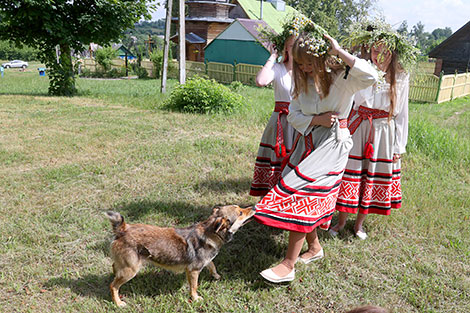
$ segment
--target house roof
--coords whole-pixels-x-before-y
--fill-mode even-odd
[[[185,36],[186,41],[192,44],[202,43],[200,44],[202,44],[206,42],[207,41],[192,32],[188,33],[186,33]],[[176,34],[169,39],[173,41],[180,35]]]
[[[260,35],[260,29],[265,28],[270,28],[268,24],[263,20],[259,20],[247,19],[238,18],[237,20],[251,35],[267,49],[268,49],[268,43],[265,41],[263,41]]]
[[[262,45],[265,49],[269,50],[268,43],[261,40],[259,29],[262,28],[269,28],[269,25],[265,21],[261,20],[255,20],[238,18],[208,44],[206,48],[218,39],[226,39],[257,42]],[[246,32],[241,31],[239,30],[243,30]]]
[[[298,13],[295,9],[290,6],[285,5],[285,11],[278,11],[270,2],[263,1],[263,20],[272,28],[279,33],[282,31],[282,24],[285,20],[286,16]],[[241,7],[243,9],[250,19],[256,20],[260,19],[260,0],[237,0]]]
[[[455,32],[440,44],[428,53],[428,56],[434,58],[442,58],[442,56],[446,54],[446,50],[450,44],[451,45],[454,42],[463,40],[468,41],[470,42],[470,21],[467,23]]]
[[[209,22],[228,23],[226,24],[233,22],[233,19],[229,18],[225,18],[209,17],[185,17],[185,21],[196,21],[205,22]],[[173,17],[170,19],[174,22],[179,21],[179,18],[177,17]]]
[[[112,44],[112,48],[117,51],[121,51],[124,54],[128,53],[126,54],[129,56],[134,56],[134,54],[126,47],[122,44]]]

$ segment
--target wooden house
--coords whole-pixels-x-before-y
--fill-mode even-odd
[[[206,40],[200,37],[192,32],[185,34],[186,48],[186,60],[192,61],[203,62],[204,58],[204,48],[206,44]],[[169,39],[178,45],[178,35],[174,35]]]
[[[233,64],[243,63],[257,65],[263,65],[270,56],[267,44],[261,40],[259,32],[260,27],[268,27],[266,22],[259,20],[244,19],[238,18],[205,47],[205,62],[215,62]]]
[[[193,42],[186,35],[186,56],[187,60],[198,61],[203,61],[205,50],[199,47],[205,47],[209,44],[230,25],[238,18],[256,20],[262,20],[273,29],[278,32],[282,30],[282,23],[287,15],[297,12],[296,10],[289,6],[282,0],[266,0],[262,2],[259,0],[189,0],[185,2],[187,7],[187,15],[185,19],[185,28],[186,34],[192,34],[204,40],[202,44],[198,38],[197,44]],[[178,34],[170,38],[173,42],[178,43]],[[178,17],[173,17],[172,22],[178,24]],[[254,61],[249,64],[257,63],[259,61]]]
[[[187,60],[200,61],[204,61],[203,47],[210,42],[231,23],[233,22],[233,18],[229,18],[229,9],[236,6],[230,3],[230,0],[207,0],[201,1],[191,0],[185,2],[187,7],[187,14],[185,20],[185,30],[187,34],[191,33],[199,38],[203,39],[205,43],[200,43],[198,39],[197,47],[186,37],[186,42],[187,46],[186,51],[186,56]],[[170,39],[177,44],[179,35],[177,34]],[[171,22],[178,23],[179,17],[173,17]]]
[[[436,64],[434,74],[438,75],[442,72],[446,74],[462,73],[470,70],[470,22],[468,22],[439,45],[429,52],[428,56],[436,59]]]
[[[126,54],[128,60],[136,59],[136,56],[126,47],[122,44],[113,44],[112,46],[115,51],[116,49],[119,58],[124,59],[126,58]]]

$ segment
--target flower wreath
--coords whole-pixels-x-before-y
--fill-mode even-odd
[[[323,35],[328,33],[322,27],[316,24],[305,16],[300,14],[288,16],[282,26],[283,30],[278,34],[274,32],[270,29],[264,28],[259,29],[260,34],[263,41],[272,43],[277,51],[281,53],[287,39],[292,36],[296,37],[303,33],[307,33],[304,45],[307,45],[308,49],[307,53],[317,56],[324,55],[329,49],[329,42],[324,39]]]
[[[382,18],[377,18],[372,20],[363,19],[350,25],[347,37],[343,40],[343,44],[352,48],[363,46],[369,47],[376,43],[381,42],[389,51],[395,51],[398,55],[398,61],[404,69],[408,69],[415,63],[420,50],[413,45],[405,36],[394,31],[390,25],[385,22]]]
[[[315,23],[313,21],[309,20],[304,27],[302,31],[305,37],[304,42],[300,44],[300,48],[301,47],[307,46],[306,54],[311,54],[316,57],[322,56],[326,54],[330,48],[330,42],[324,38],[324,34],[328,35],[327,31],[323,28]]]

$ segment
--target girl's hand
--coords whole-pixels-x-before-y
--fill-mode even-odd
[[[338,116],[336,112],[332,112],[330,111],[314,116],[310,124],[311,126],[316,125],[325,126],[323,127],[331,128]]]
[[[393,156],[393,163],[397,163],[400,158],[401,158],[400,154],[398,154],[394,153]]]
[[[324,37],[330,41],[330,45],[331,47],[329,51],[327,52],[331,55],[338,55],[338,52],[341,48],[337,41],[333,38],[330,36],[325,34]]]
[[[345,50],[341,48],[337,41],[331,37],[325,34],[324,37],[330,41],[330,45],[331,47],[329,51],[327,52],[331,55],[334,55],[342,59],[345,64],[351,68],[354,66],[355,62],[355,57],[353,56]]]
[[[271,55],[271,56],[275,56],[276,60],[278,57],[278,51],[274,45],[275,44],[270,43],[269,46],[269,51]]]

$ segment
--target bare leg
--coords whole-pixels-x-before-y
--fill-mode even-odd
[[[287,251],[286,256],[282,262],[275,267],[271,268],[274,273],[279,276],[283,277],[290,273],[293,269],[302,248],[306,235],[305,233],[295,232],[291,231],[289,237],[289,242]]]
[[[334,231],[338,232],[342,230],[345,226],[349,213],[345,212],[339,212],[338,219],[338,223],[330,228],[331,229]]]
[[[300,258],[308,259],[312,257],[318,253],[322,248],[319,241],[317,234],[317,229],[315,228],[314,230],[306,235],[306,239],[308,244],[308,250],[300,256],[302,257]]]
[[[355,223],[354,229],[355,233],[358,231],[364,231],[363,228],[363,223],[365,220],[367,216],[367,214],[358,213]]]

